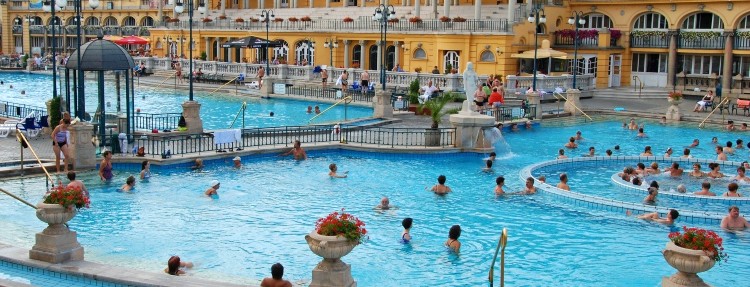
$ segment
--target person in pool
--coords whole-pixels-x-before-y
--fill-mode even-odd
[[[449,232],[449,236],[448,240],[444,243],[445,246],[451,250],[457,253],[459,252],[461,245],[461,244],[458,240],[461,234],[461,227],[458,225],[454,225],[450,228]]]
[[[489,159],[485,161],[485,167],[483,168],[482,169],[483,172],[491,172],[493,171],[492,167],[493,165],[493,161]]]
[[[630,121],[627,126],[629,130],[637,130],[638,128],[638,126],[636,122],[635,123],[635,119],[631,118]]]
[[[130,192],[133,188],[134,190],[136,180],[134,176],[130,176],[126,179],[126,183],[122,186],[121,186],[120,190],[124,192]]]
[[[496,186],[494,190],[495,195],[502,195],[505,193],[503,189],[504,183],[505,180],[503,176],[498,176],[496,179]]]
[[[67,173],[67,177],[70,181],[67,185],[67,187],[72,188],[77,188],[81,190],[84,194],[84,195],[88,197],[89,193],[87,189],[82,181],[76,179],[76,174],[74,171],[70,171]]]
[[[293,286],[291,282],[283,279],[284,268],[282,264],[278,263],[272,265],[271,270],[272,278],[267,278],[269,277],[263,279],[260,285],[262,287],[291,287]]]
[[[647,170],[646,172],[645,164],[639,162],[639,163],[636,164],[636,168],[634,171],[637,176],[641,176],[642,177],[648,174]]]
[[[670,158],[671,157],[673,153],[673,150],[670,146],[665,152],[665,153],[663,157],[668,158]]]
[[[744,149],[744,141],[741,139],[737,139],[736,142],[735,149]]]
[[[105,151],[103,154],[103,158],[101,163],[100,164],[99,172],[99,176],[102,181],[107,181],[111,180],[113,176],[112,169],[112,161],[111,163],[112,152],[110,151]]]
[[[665,218],[661,218],[657,212],[644,214],[637,217],[639,219],[648,220],[667,225],[671,225],[675,223],[673,222],[679,217],[679,213],[678,211],[674,209],[670,209],[667,213]],[[628,215],[630,214],[630,211],[627,211]]]
[[[740,215],[739,207],[735,206],[730,206],[728,209],[728,215],[723,218],[721,222],[720,227],[725,230],[730,231],[744,230],[750,228],[750,224],[745,218]]]
[[[589,157],[595,157],[595,146],[594,148],[593,146],[589,148],[589,153],[586,155],[584,156]]]
[[[451,188],[446,185],[445,184],[446,180],[447,180],[446,176],[442,175],[439,175],[438,179],[437,177],[438,184],[435,185],[429,190],[437,194],[441,195],[446,194],[450,192],[452,192]]]
[[[647,137],[646,133],[645,133],[643,128],[639,128],[638,132],[636,136],[642,138]]]
[[[695,147],[699,146],[699,139],[694,139],[690,146],[688,147]]]
[[[717,163],[709,163],[708,167],[712,170],[708,173],[707,174],[708,177],[713,178],[720,178],[724,177],[724,174],[720,172],[720,165]]]
[[[392,205],[391,207],[388,197],[384,197],[380,200],[380,204],[375,207],[376,209],[385,210],[391,209]]]
[[[734,154],[734,149],[732,148],[733,144],[731,141],[727,141],[725,147],[723,147],[723,152],[729,154]]]
[[[648,190],[648,195],[643,199],[644,204],[654,205],[656,202],[656,198],[658,194],[658,190],[657,189],[653,187],[649,187]]]
[[[650,166],[650,167],[645,169],[646,174],[644,175],[656,175],[661,174],[661,171],[657,162],[652,162]]]
[[[402,243],[408,243],[410,242],[412,238],[410,235],[410,230],[412,226],[413,222],[413,218],[406,218],[402,220],[402,225],[404,229],[402,233],[401,240]]]
[[[218,190],[220,186],[220,182],[217,180],[213,180],[212,182],[211,180],[210,186],[204,193],[204,195],[209,196],[218,195],[217,190]]]
[[[142,160],[142,165],[140,175],[140,179],[143,180],[149,179],[151,177],[150,166],[150,162],[146,160],[144,160],[143,162]]]
[[[699,191],[694,193],[694,195],[711,196],[716,196],[716,194],[710,191],[711,185],[708,181],[704,181],[701,185],[701,188],[703,188]]]
[[[241,160],[242,159],[238,156],[237,156],[233,158],[233,167],[236,169],[238,169],[242,167]]]
[[[194,160],[194,165],[190,167],[193,170],[198,170],[203,168],[204,167],[203,160],[204,159],[198,158]]]
[[[168,265],[164,272],[169,274],[172,275],[178,276],[186,273],[185,271],[180,269],[181,267],[188,268],[192,268],[194,263],[186,261],[181,261],[180,257],[178,256],[171,256],[168,261]]]
[[[578,147],[578,146],[575,141],[575,137],[570,137],[569,140],[569,142],[565,144],[565,147],[568,148],[573,149]]]
[[[579,131],[577,131],[575,137],[574,137],[576,141],[581,141],[585,139],[582,137],[582,133],[579,129]]]
[[[565,150],[563,149],[559,149],[557,159],[565,159],[569,158],[565,155]]]
[[[724,197],[741,197],[743,196],[739,193],[738,192],[739,185],[737,183],[733,182],[731,183],[729,183],[727,187],[728,189],[729,190],[722,195]]]
[[[332,178],[346,178],[348,173],[348,171],[346,171],[342,174],[338,174],[337,171],[337,166],[335,163],[331,163],[329,166],[329,176]]]
[[[699,178],[707,175],[705,174],[707,173],[702,172],[700,163],[694,163],[693,165],[693,169],[689,174],[689,176]]]
[[[680,157],[683,159],[689,159],[693,157],[690,155],[691,151],[689,148],[685,148],[683,152],[683,155]]]
[[[737,173],[737,175],[732,179],[739,182],[750,182],[750,177],[747,177],[745,174],[746,171],[744,167],[742,166],[741,166],[736,169]]]
[[[281,156],[284,156],[293,155],[294,159],[299,160],[303,160],[307,159],[307,156],[305,150],[301,147],[301,143],[299,140],[295,140],[293,144],[293,148],[292,149],[285,153],[281,154]]]
[[[675,162],[674,161],[669,169],[668,167],[669,176],[672,177],[681,177],[683,174],[683,169],[679,167],[679,163]]]
[[[651,146],[645,146],[644,148],[644,152],[639,155],[641,156],[653,156],[653,152],[652,151]]]
[[[537,193],[536,192],[536,188],[534,185],[534,178],[532,177],[529,177],[526,179],[524,191],[523,189],[522,193],[525,194],[529,194],[529,195]]]
[[[568,179],[568,177],[566,173],[561,173],[559,177],[560,178],[560,182],[557,184],[557,188],[562,189],[568,191],[570,191],[570,188],[567,183]]]

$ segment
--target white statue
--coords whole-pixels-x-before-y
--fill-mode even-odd
[[[470,104],[474,102],[474,95],[477,89],[477,85],[478,77],[473,67],[473,62],[468,62],[465,70],[463,73],[463,80],[464,90],[466,94],[466,97]]]

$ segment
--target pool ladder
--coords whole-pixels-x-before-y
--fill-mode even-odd
[[[488,276],[489,284],[490,287],[494,287],[494,266],[499,252],[501,251],[500,275],[500,287],[504,287],[504,265],[505,261],[504,260],[505,250],[507,243],[507,229],[503,227],[502,233],[500,237],[490,268]]]
[[[724,97],[719,104],[715,106],[712,110],[703,120],[698,126],[700,128],[704,127],[705,123],[709,118],[717,109],[718,107],[721,111],[721,108],[719,108],[724,106],[722,105],[728,104],[731,99],[728,97]]]
[[[48,191],[50,186],[54,187],[54,182],[52,178],[34,150],[31,144],[20,130],[16,128],[16,136],[19,143],[25,143],[28,147],[32,153],[38,163],[44,172],[48,180],[47,185]],[[2,192],[23,203],[35,209],[38,207],[21,198],[12,193],[0,188],[0,192]],[[23,170],[23,153],[21,153],[21,167]]]
[[[315,119],[320,116],[327,112],[329,110],[342,103],[343,101],[345,104],[345,112],[344,121],[347,121],[347,115],[346,115],[348,102],[352,100],[352,96],[348,96],[344,97],[335,103],[331,106],[321,112],[321,113],[316,115],[309,120],[308,123],[309,124]]]

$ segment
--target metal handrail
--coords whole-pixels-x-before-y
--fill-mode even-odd
[[[488,278],[490,287],[493,287],[494,283],[494,265],[496,261],[497,257],[499,251],[502,251],[501,256],[501,262],[500,287],[504,287],[504,259],[505,249],[507,245],[507,229],[503,227],[502,233],[499,239],[497,247],[491,264]]]
[[[170,75],[170,76],[166,78],[160,83],[156,86],[157,89],[163,85],[166,81],[170,79],[177,74],[177,71],[176,71]]]
[[[636,84],[634,87],[634,91],[638,90],[638,94],[639,98],[641,98],[642,92],[644,85],[643,81],[636,75],[634,75],[633,78]]]
[[[246,107],[247,103],[245,102],[243,102],[235,117],[232,122],[228,128],[230,129],[234,127],[233,126],[240,114],[241,112],[243,115],[242,119],[243,123],[243,128],[245,127],[244,118],[244,114],[246,110]]]
[[[244,75],[240,74],[217,88],[210,93],[209,96],[213,95],[214,93],[220,89],[221,89],[230,83],[234,82],[237,79],[241,76],[243,76]]]
[[[23,203],[35,209],[37,209],[37,207],[36,206],[21,198],[12,193],[0,188],[0,192],[2,192]]]
[[[716,108],[714,108],[703,120],[698,126],[700,128],[702,128],[705,124],[705,123],[708,119],[716,110]],[[720,107],[724,105],[725,104],[729,104],[727,103],[731,100],[727,97],[725,97],[719,104],[717,107]]]
[[[589,116],[576,105],[574,103],[570,102],[570,103],[574,108],[580,112],[585,116],[591,121],[593,121],[593,119]],[[567,98],[560,93],[559,92],[555,92],[552,94],[556,97],[558,96],[560,97],[567,102],[569,102]]]
[[[324,113],[333,108],[337,105],[341,103],[343,101],[350,100],[352,99],[351,96],[346,96],[329,107],[313,117],[308,121],[308,124],[312,122],[313,120],[319,116],[323,115]]]

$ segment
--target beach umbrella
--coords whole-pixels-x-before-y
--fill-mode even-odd
[[[129,44],[144,45],[149,43],[149,40],[147,39],[135,36],[128,36],[113,42],[122,45]]]

